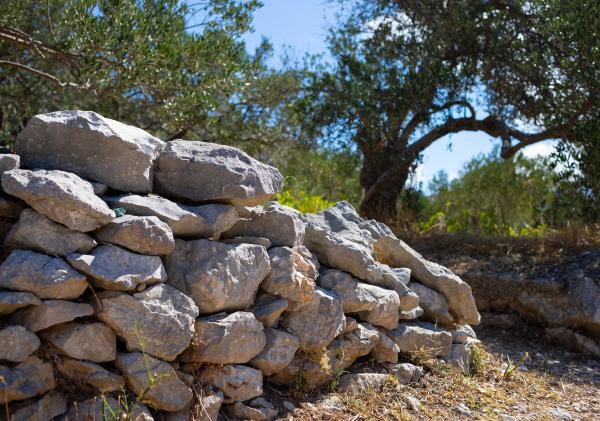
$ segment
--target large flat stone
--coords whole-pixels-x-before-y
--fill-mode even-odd
[[[103,183],[117,190],[128,192],[151,192],[153,184],[153,163],[164,143],[141,129],[112,120],[90,111],[60,111],[51,113],[37,115],[30,119],[25,129],[19,134],[15,145],[16,151],[21,157],[23,166],[30,168],[38,168],[69,171],[77,174],[82,177]]]
[[[34,396],[41,395],[55,387],[55,381],[53,367],[52,363],[44,362],[35,356],[31,356],[15,367],[11,368],[0,365],[0,376],[3,380],[0,384],[0,404],[4,404],[8,402],[27,399]]]
[[[125,385],[125,381],[123,377],[107,370],[99,364],[68,358],[62,358],[56,365],[58,371],[62,375],[75,382],[87,384],[99,391],[105,393],[122,390]]]
[[[168,285],[161,284],[152,287],[143,292],[130,295],[113,291],[101,292],[98,296],[101,306],[96,315],[102,321],[111,327],[116,334],[124,340],[128,351],[138,351],[143,350],[147,353],[167,361],[172,361],[187,348],[194,333],[194,322],[198,314],[198,309],[190,298]]]
[[[175,245],[174,240],[173,233],[170,227],[156,216],[138,216],[126,215],[117,218],[95,232],[96,238],[101,241],[121,246],[137,253],[149,255],[167,255],[171,253]]]
[[[284,369],[292,360],[300,344],[297,337],[289,333],[277,329],[265,328],[266,344],[261,352],[250,361],[250,365],[260,370],[266,376],[272,375]]]
[[[40,305],[32,306],[17,311],[11,316],[11,320],[15,323],[20,324],[32,332],[36,332],[58,324],[68,322],[80,317],[89,316],[93,314],[93,309],[91,305],[82,303],[77,303],[61,300],[44,300]]]
[[[205,240],[185,241],[176,239],[176,246],[173,252],[164,260],[169,276],[167,283],[192,298],[200,310],[201,314],[209,314],[221,311],[242,310],[253,304],[255,294],[259,285],[269,272],[270,267],[268,255],[264,247],[250,244],[226,244]]]
[[[201,362],[219,364],[246,363],[262,351],[265,345],[265,335],[263,331],[263,325],[256,319],[252,313],[239,311],[229,315],[223,314],[198,319],[195,324],[195,333],[189,348],[182,357],[183,362]]]
[[[104,198],[113,208],[124,208],[128,214],[140,216],[155,216],[169,225],[176,237],[189,238],[211,238],[218,239],[222,232],[230,228],[239,218],[235,206],[223,204],[212,204],[192,206],[176,203],[156,195],[145,196],[135,195],[124,195]]]
[[[29,249],[50,255],[65,256],[72,253],[86,253],[96,246],[97,242],[89,235],[76,231],[70,230],[64,226],[55,222],[43,215],[31,209],[25,209],[21,213],[17,222],[10,231],[5,239],[4,246],[16,249]]]
[[[19,309],[32,305],[40,305],[42,301],[33,294],[24,292],[0,291],[0,316],[4,316],[10,314]]]
[[[0,287],[15,290],[34,293],[38,297],[44,299],[75,299],[82,295],[88,285],[85,276],[76,271],[63,260],[57,257],[53,257],[27,250],[14,250],[0,266]]]
[[[108,290],[127,291],[135,290],[140,285],[151,285],[163,282],[167,279],[167,274],[159,256],[150,256],[134,253],[120,247],[112,245],[103,245],[96,248],[89,254],[74,254],[67,256],[68,262],[76,269],[84,273],[90,277],[90,281],[94,286]]]
[[[184,199],[198,202],[211,201],[251,206],[259,204],[272,198],[283,188],[283,178],[280,172],[275,168],[259,162],[238,149],[229,146],[195,141],[176,140],[167,143],[159,158],[155,174],[156,188],[166,196],[176,199]]]
[[[388,332],[389,337],[399,346],[401,352],[408,353],[418,353],[422,352],[434,356],[444,356],[450,354],[452,343],[452,334],[437,328],[433,325],[426,323],[415,323],[411,324],[404,324],[395,329]]]
[[[115,215],[101,199],[95,195],[91,184],[76,175],[62,171],[52,171],[38,170],[34,171],[22,170],[13,170],[2,173],[1,179],[2,187],[5,192],[23,200],[35,210],[56,222],[60,223],[73,230],[85,232],[94,230],[108,223]]]
[[[38,349],[41,343],[37,336],[21,326],[16,325],[6,327],[0,330],[0,359],[11,362],[22,362],[34,352]]]
[[[113,331],[109,327],[102,323],[88,323],[84,324],[71,322],[53,326],[41,332],[41,336],[55,347],[61,353],[73,358],[83,360],[88,360],[94,362],[106,362],[113,361],[116,357],[116,337]]]
[[[423,319],[435,323],[446,324],[450,324],[453,322],[453,318],[449,312],[448,308],[448,304],[444,296],[436,291],[417,282],[412,282],[409,287],[419,296],[419,305],[424,311]]]
[[[354,278],[348,273],[334,269],[327,269],[319,274],[318,282],[320,286],[337,294],[342,301],[344,313],[358,313],[356,312],[371,310],[378,306],[378,297],[383,294],[380,293],[381,288],[361,282]]]

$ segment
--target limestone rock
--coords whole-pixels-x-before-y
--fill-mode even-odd
[[[413,320],[417,319],[423,315],[424,313],[423,309],[421,307],[417,307],[409,311],[400,311],[399,314],[399,319],[402,320]]]
[[[88,180],[92,185],[94,193],[95,194],[100,197],[105,194],[109,187],[105,184]]]
[[[41,395],[55,387],[55,381],[52,363],[45,362],[34,356],[30,356],[17,366],[13,368],[0,365],[0,376],[3,380],[0,384],[0,405],[13,401],[26,399],[34,396]]]
[[[419,296],[419,305],[424,311],[423,318],[436,324],[450,324],[454,321],[448,310],[448,304],[443,295],[434,290],[414,281],[409,287]]]
[[[400,299],[399,309],[402,311],[409,311],[415,308],[419,305],[419,296],[409,289],[407,280],[404,278],[410,279],[410,270],[403,268],[392,268],[386,265],[377,262],[377,265],[382,274],[382,280],[374,284],[385,289],[396,291]]]
[[[546,335],[550,341],[561,345],[572,350],[600,358],[600,344],[590,338],[575,332],[573,330],[563,327],[556,327],[554,328],[546,328],[545,331]]]
[[[56,364],[59,373],[68,378],[79,383],[84,383],[89,385],[101,392],[105,393],[122,390],[125,385],[125,381],[123,377],[107,370],[103,367],[97,364],[85,361],[81,361],[69,358],[64,358]]]
[[[379,330],[380,335],[379,340],[373,349],[371,354],[375,360],[379,363],[387,363],[396,364],[398,361],[398,353],[400,352],[400,348],[398,346],[390,337],[386,335],[383,331]]]
[[[257,421],[267,421],[272,419],[277,416],[278,410],[271,404],[265,401],[269,406],[265,406],[253,404],[254,401],[262,398],[257,398],[247,405],[240,402],[236,402],[232,405],[225,406],[225,410],[227,414],[235,419],[239,419]]]
[[[253,312],[257,320],[258,320],[267,328],[274,328],[278,326],[280,317],[284,311],[288,308],[288,300],[284,299],[278,299],[273,297],[271,300],[259,301],[258,299]]]
[[[315,257],[303,246],[297,246],[293,248],[287,247],[278,247],[272,248],[268,251],[271,268],[270,272],[261,284],[261,289],[271,294],[285,298],[295,303],[297,307],[301,307],[313,298],[315,286],[315,281],[318,275],[319,264]]]
[[[370,390],[377,391],[384,387],[389,381],[389,377],[387,374],[375,373],[348,373],[341,376],[339,383],[339,387],[340,391],[356,394],[366,392]]]
[[[2,189],[7,193],[22,199],[36,211],[65,226],[70,229],[85,232],[94,230],[108,223],[115,215],[101,199],[94,194],[91,184],[74,174],[61,171],[30,170],[12,170],[1,174]]]
[[[282,316],[281,325],[288,331],[299,338],[301,346],[307,348],[320,348],[325,347],[343,330],[345,320],[343,312],[342,304],[336,295],[321,288],[316,288],[313,299],[300,309],[292,312],[288,311]]]
[[[471,339],[477,340],[476,334],[470,325],[458,325],[455,329],[451,331],[452,337],[452,343],[465,343]]]
[[[161,284],[151,287],[143,292],[130,295],[112,291],[103,292],[97,295],[102,306],[97,313],[97,317],[112,328],[115,333],[125,341],[128,350],[133,351],[141,350],[140,343],[140,336],[143,340],[144,352],[167,361],[172,361],[187,348],[194,332],[194,322],[198,314],[198,309],[190,298],[168,285]]]
[[[388,237],[383,237],[375,243],[375,249],[379,260],[392,266],[401,267],[407,267],[411,269],[412,276],[428,287],[434,289],[444,295],[448,303],[449,310],[457,323],[479,324],[480,319],[471,290],[471,287],[448,269],[442,266],[427,260],[401,240]]]
[[[270,377],[269,380],[277,385],[295,386],[304,391],[308,391],[325,384],[332,380],[331,362],[333,358],[328,351],[322,356],[327,365],[324,367],[322,361],[315,361],[315,356],[308,356],[301,352],[297,352],[290,363],[282,370]]]
[[[342,334],[345,334],[350,333],[357,329],[358,329],[358,323],[356,319],[352,317],[348,316],[345,317],[346,320],[345,327],[342,332]]]
[[[222,232],[228,229],[239,219],[235,206],[222,204],[211,204],[196,206],[190,206],[176,203],[156,195],[143,196],[137,195],[123,195],[114,197],[106,197],[105,199],[112,207],[125,209],[128,214],[140,216],[156,216],[170,227],[175,237],[192,238],[219,238]]]
[[[70,230],[64,226],[55,222],[43,215],[31,209],[26,209],[21,212],[18,222],[13,227],[7,236],[4,243],[6,247],[18,249],[29,249],[50,255],[54,255],[65,256],[72,253],[87,253],[97,245],[96,241],[90,236],[84,233]]]
[[[6,195],[0,192],[0,217],[5,218],[18,218],[20,214],[24,208],[24,205],[22,201],[11,196]]]
[[[266,344],[261,352],[250,361],[250,365],[260,370],[265,376],[269,376],[280,371],[290,363],[294,356],[299,346],[299,342],[298,338],[291,334],[277,329],[265,328]]]
[[[224,400],[224,396],[222,392],[218,392],[208,396],[203,396],[201,399],[201,409],[200,414],[198,420],[193,421],[216,421],[222,404]]]
[[[290,207],[274,202],[270,202],[266,208],[256,207],[247,209],[247,214],[228,230],[224,233],[224,237],[228,238],[243,237],[262,237],[266,238],[270,241],[272,246],[279,247],[285,246],[290,247],[298,246],[303,244],[305,232],[305,225],[298,211]]]
[[[74,402],[69,405],[65,421],[99,421],[119,419],[125,418],[129,421],[155,421],[147,408],[142,404],[138,402],[134,402],[130,403],[129,408],[125,408],[122,400],[117,401],[116,399],[110,396],[98,396],[79,402]]]
[[[149,255],[167,255],[171,253],[175,245],[174,240],[173,233],[170,227],[155,216],[138,216],[127,215],[117,218],[95,232],[96,238],[104,242],[115,244],[126,248],[137,253]]]
[[[263,246],[263,247],[268,250],[272,244],[270,240],[266,238],[260,237],[241,236],[239,237],[235,237],[227,239],[221,239],[220,241],[227,244],[238,244],[245,243]]]
[[[413,383],[417,382],[421,376],[423,372],[423,368],[409,363],[403,363],[401,364],[396,364],[390,368],[390,373],[397,379],[400,384],[404,384]]]
[[[133,353],[119,353],[115,364],[124,375],[128,386],[136,395],[144,394],[144,402],[158,409],[173,412],[178,411],[186,407],[194,397],[191,389],[178,379],[174,369],[167,363],[138,352]],[[156,379],[151,385],[151,378]]]
[[[90,281],[94,286],[108,290],[129,291],[135,290],[140,285],[150,285],[163,282],[168,278],[161,259],[157,256],[148,256],[134,253],[114,245],[103,245],[96,248],[89,254],[72,254],[67,257],[68,262],[76,269],[90,276]]]
[[[50,392],[35,402],[16,411],[12,416],[11,421],[40,421],[51,420],[60,415],[64,414],[67,410],[67,404],[64,395],[58,392]]]
[[[395,291],[388,290],[381,288],[373,287],[370,292],[377,298],[377,306],[370,310],[365,310],[358,313],[360,318],[365,321],[377,326],[383,327],[387,329],[393,329],[398,326],[399,316],[399,305],[400,301],[398,295]]]
[[[259,162],[238,149],[228,146],[197,141],[175,140],[167,143],[158,160],[155,176],[156,188],[169,197],[194,201],[215,201],[237,205],[256,205],[270,199],[282,190],[283,182],[283,177],[277,169]]]
[[[347,273],[334,269],[328,269],[320,273],[318,280],[320,286],[335,293],[342,301],[344,313],[356,313],[362,311],[371,310],[378,306],[378,298],[382,295],[381,288],[368,284],[360,282]]]
[[[262,351],[265,346],[266,340],[263,331],[263,325],[256,319],[252,313],[239,311],[229,315],[223,314],[198,319],[195,324],[195,333],[190,346],[181,359],[186,362],[201,362],[217,364],[246,363]]]
[[[90,111],[59,111],[50,113],[37,115],[30,119],[25,129],[18,135],[15,147],[22,160],[25,167],[70,171],[82,177],[100,182],[120,191],[133,192],[152,192],[153,170],[153,163],[164,143],[141,129],[112,120]]]
[[[38,298],[67,299],[74,299],[80,296],[88,286],[85,276],[72,269],[62,258],[52,257],[27,250],[14,250],[0,266],[0,287],[34,293]]]
[[[54,326],[41,333],[42,338],[49,342],[62,353],[75,359],[88,360],[94,362],[106,362],[113,361],[116,357],[116,337],[112,330],[103,323],[92,323],[84,324],[71,322]]]
[[[40,305],[42,301],[33,294],[24,292],[0,291],[0,316],[4,316],[10,314],[19,309],[25,307],[32,305]]]
[[[447,363],[452,366],[456,368],[466,374],[470,372],[471,364],[472,366],[473,358],[472,349],[476,341],[472,340],[469,340],[465,343],[452,344],[450,353],[444,358]]]
[[[329,356],[329,364],[332,370],[340,371],[349,367],[360,357],[368,355],[374,348],[380,339],[380,332],[368,323],[358,323],[357,329],[334,340],[328,348],[327,352]]]
[[[376,220],[364,220],[358,224],[361,228],[368,231],[371,235],[374,241],[376,241],[385,236],[396,238],[393,232],[388,226],[383,223]]]
[[[20,324],[32,332],[36,332],[58,324],[68,322],[80,317],[89,316],[93,314],[93,310],[92,305],[61,300],[44,300],[40,305],[28,307],[17,311],[11,316],[11,320],[15,323]]]
[[[3,360],[11,362],[22,362],[40,347],[40,341],[36,335],[30,332],[22,326],[15,325],[13,326],[9,326],[0,330],[0,353],[0,360]]]
[[[20,168],[20,156],[15,154],[0,154],[0,173],[11,170]]]
[[[168,283],[192,298],[200,310],[201,314],[208,314],[228,310],[241,310],[253,304],[255,294],[260,283],[270,271],[269,259],[266,251],[263,247],[249,244],[226,244],[205,240],[185,241],[176,239],[176,246],[172,254],[166,258],[165,262],[169,276]]]
[[[452,337],[451,333],[441,330],[430,324],[426,323],[415,323],[402,325],[395,329],[390,331],[388,334],[399,347],[401,352],[407,353],[424,352],[434,356],[445,356],[449,354],[451,350],[452,341]]]
[[[210,366],[203,369],[200,375],[201,382],[210,384],[221,390],[226,397],[225,402],[244,401],[257,397],[263,394],[263,375],[260,371],[253,368],[241,365],[227,365],[222,367],[214,366]]]

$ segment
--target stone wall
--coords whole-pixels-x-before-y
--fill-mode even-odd
[[[402,383],[417,380],[419,368],[398,362],[398,355],[424,351],[468,372],[471,346],[477,341],[469,325],[480,321],[469,286],[447,269],[424,259],[379,222],[362,219],[346,201],[317,214],[304,214],[271,200],[282,188],[283,178],[278,170],[228,146],[180,140],[163,142],[140,129],[105,118],[93,112],[67,111],[34,116],[17,139],[15,155],[0,155],[1,186],[0,215],[11,226],[4,239],[4,259],[0,267],[0,402],[16,420],[94,419],[123,410],[124,395],[128,396],[130,419],[159,420],[215,419],[221,409],[231,418],[270,419],[279,411],[263,396],[263,382],[309,390],[329,383],[361,357],[368,356],[378,362],[378,375],[346,374],[340,380],[341,388],[359,387],[394,374]]]

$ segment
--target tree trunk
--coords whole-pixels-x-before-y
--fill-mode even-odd
[[[392,226],[396,225],[397,221],[397,202],[400,195],[408,178],[410,170],[410,165],[402,164],[398,157],[392,157],[385,153],[369,153],[364,155],[364,161],[360,176],[360,181],[364,191],[364,196],[360,206],[360,213],[364,218],[377,220]],[[382,176],[386,178],[382,183],[381,179]]]

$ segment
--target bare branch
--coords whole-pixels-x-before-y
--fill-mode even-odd
[[[28,72],[51,81],[56,84],[62,87],[67,87],[79,89],[89,89],[90,87],[89,82],[84,85],[77,84],[73,82],[64,82],[59,79],[53,75],[26,65],[19,63],[4,60],[0,60],[0,66],[17,68]]]

